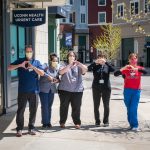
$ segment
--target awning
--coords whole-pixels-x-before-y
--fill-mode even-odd
[[[52,15],[56,18],[66,18],[67,16],[67,11],[61,7],[59,6],[50,6],[52,7],[48,7],[48,14],[51,15]]]
[[[87,28],[85,29],[75,29],[75,33],[78,34],[89,34],[89,29]]]
[[[145,47],[146,48],[150,48],[150,42],[148,42],[144,45]]]
[[[10,2],[17,3],[27,3],[34,4],[38,6],[38,5],[41,6],[41,2],[43,2],[44,6],[62,6],[66,4],[66,0],[10,0]]]

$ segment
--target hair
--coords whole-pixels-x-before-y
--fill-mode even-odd
[[[137,57],[139,56],[135,53],[130,53],[129,57],[128,55],[128,60],[129,60],[133,57],[139,58]]]
[[[102,54],[98,54],[97,58],[105,58],[106,60],[106,55],[101,53]]]
[[[25,45],[25,49],[28,48],[32,48],[32,45]]]
[[[75,56],[75,60],[77,60],[77,54],[73,51],[69,51],[67,55],[67,63],[69,59],[69,56],[72,52]]]
[[[58,59],[57,54],[53,53],[49,55],[49,60],[52,61],[56,56]]]

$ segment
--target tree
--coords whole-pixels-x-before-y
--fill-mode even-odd
[[[111,25],[113,24],[110,24],[106,25],[100,26],[100,28],[102,31],[102,33],[98,36],[96,38],[93,42],[93,47],[100,51],[101,52],[106,54],[108,59],[113,60],[111,59],[116,59],[119,49],[121,42],[121,31],[120,27],[116,26]]]
[[[61,61],[65,61],[67,59],[68,49],[64,47],[63,46],[60,50],[60,59]]]

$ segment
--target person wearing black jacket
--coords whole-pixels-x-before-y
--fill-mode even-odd
[[[95,124],[96,126],[100,126],[101,121],[100,120],[100,115],[99,111],[100,101],[102,97],[104,109],[104,115],[103,119],[104,127],[110,126],[109,125],[109,106],[111,91],[110,76],[110,72],[113,72],[114,70],[113,66],[109,63],[106,60],[106,56],[102,54],[101,54],[97,57],[96,61],[88,66],[88,71],[93,71],[93,75],[94,77],[92,85],[92,89],[93,97],[94,106]]]

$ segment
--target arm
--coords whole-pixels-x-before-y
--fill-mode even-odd
[[[43,76],[45,75],[43,74],[45,74],[43,70],[39,69],[38,68],[33,66],[33,68],[32,68],[38,75]]]
[[[87,66],[79,62],[77,62],[78,66],[81,68],[82,72],[82,74],[85,74],[86,73],[88,69]]]
[[[147,74],[147,70],[144,69],[146,68],[139,68],[138,71],[144,74]]]
[[[93,71],[93,68],[95,64],[95,62],[94,62],[88,66],[88,71]]]
[[[114,76],[117,76],[122,75],[121,71],[119,70],[118,70],[114,72]]]
[[[18,62],[17,61],[15,62],[14,63],[9,65],[8,68],[9,71],[17,69],[21,67],[25,69],[26,69],[25,65],[30,61],[25,61],[21,63],[17,64]]]
[[[62,75],[69,71],[69,70],[72,66],[72,64],[70,64],[64,67],[60,68],[59,73],[61,75]]]
[[[113,66],[111,64],[107,62],[104,63],[109,67],[109,71],[112,72],[116,71],[115,70]]]
[[[17,65],[9,65],[8,68],[9,71],[17,69],[23,65],[19,64]]]
[[[43,76],[45,75],[43,74],[45,74],[43,70],[36,67],[29,63],[28,64],[28,68],[30,68],[34,70],[38,75]]]

